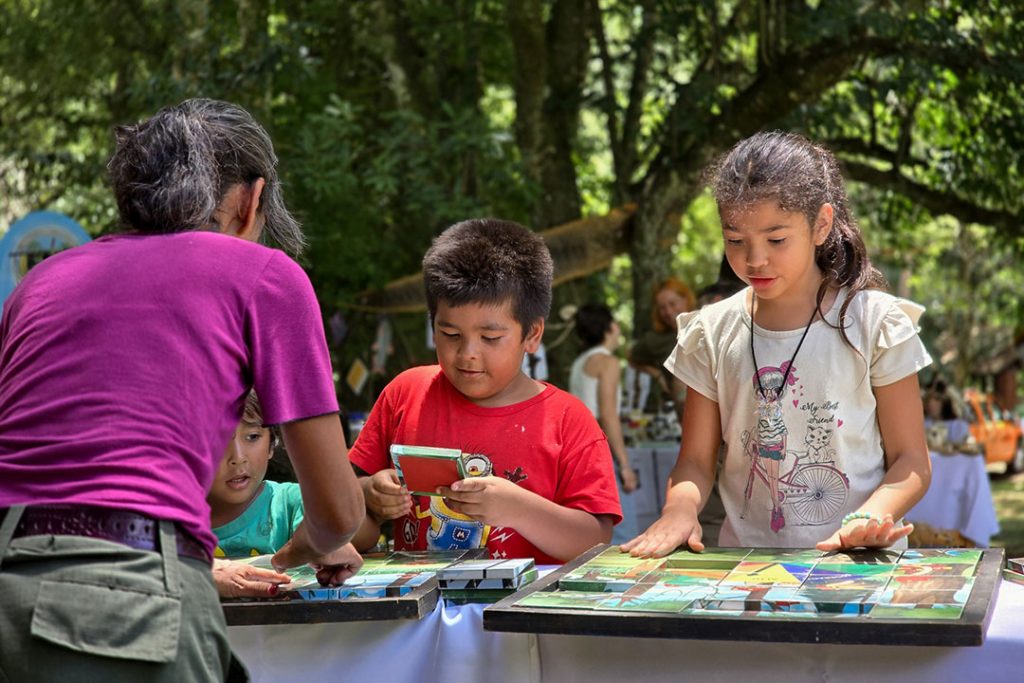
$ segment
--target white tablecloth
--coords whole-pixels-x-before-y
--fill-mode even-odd
[[[925,496],[905,517],[910,522],[923,522],[940,529],[954,529],[981,547],[988,547],[992,536],[1000,532],[983,455],[943,455],[931,452],[932,472],[931,486]]]
[[[367,683],[564,682],[597,683],[603,682],[755,681],[761,683],[898,681],[908,683],[963,680],[987,683],[1021,683],[1024,658],[1024,586],[1003,581],[983,647],[854,646],[517,634],[482,631],[482,605],[440,606],[423,620],[307,625],[228,627],[230,642],[256,682],[363,681]]]

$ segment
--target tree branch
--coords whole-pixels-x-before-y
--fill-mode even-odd
[[[843,168],[850,179],[877,187],[893,190],[905,196],[929,211],[933,215],[950,215],[963,222],[994,226],[1007,237],[1024,237],[1024,217],[1007,211],[996,210],[983,207],[949,192],[940,191],[917,182],[901,174],[895,167],[888,171],[882,170],[863,162],[843,160]]]
[[[633,49],[635,56],[627,106],[622,127],[622,149],[621,182],[624,188],[629,182],[635,169],[639,131],[644,99],[650,74],[650,67],[653,60],[658,16],[656,8],[650,0],[645,0],[640,28],[636,37]],[[620,199],[625,199],[625,192]]]
[[[616,105],[614,74],[614,63],[609,50],[600,9],[599,0],[592,0],[593,27],[598,54],[601,62],[601,78],[604,89],[604,96],[601,100],[601,105],[606,117],[607,130],[613,161],[613,165],[616,170],[615,178],[616,194],[620,194],[622,182],[617,171],[621,166],[622,149],[618,119],[618,109]],[[613,200],[613,204],[618,204],[619,200]]]

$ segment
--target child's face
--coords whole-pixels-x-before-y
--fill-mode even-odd
[[[805,216],[798,212],[783,211],[775,201],[763,201],[741,209],[723,209],[721,215],[727,261],[740,279],[749,284],[759,299],[766,301],[794,299],[798,300],[815,293],[820,282],[820,272],[814,261],[815,247],[823,243],[831,227],[832,210],[830,205],[824,205],[816,220],[813,232]]]
[[[239,425],[227,447],[208,495],[208,500],[212,506],[246,505],[255,497],[266,474],[268,463],[271,456],[271,434],[269,428],[243,421]]]
[[[478,405],[489,407],[509,405],[536,395],[536,384],[520,370],[524,353],[535,353],[543,333],[543,321],[538,322],[524,339],[520,323],[512,316],[510,303],[493,306],[470,304],[454,307],[440,300],[434,320],[434,335],[438,361],[446,376],[459,392]]]

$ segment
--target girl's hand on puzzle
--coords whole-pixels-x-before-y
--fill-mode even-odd
[[[666,507],[661,516],[642,534],[620,546],[620,551],[629,553],[635,557],[661,557],[673,552],[676,548],[685,543],[693,550],[699,552],[705,548],[702,542],[702,529],[697,519],[696,510],[673,510]]]
[[[275,595],[278,590],[278,585],[290,583],[290,576],[268,569],[257,567],[242,562],[238,562],[222,559],[215,559],[213,564],[212,571],[214,582],[219,595],[225,598],[254,597],[267,597]]]
[[[363,564],[363,558],[351,543],[349,543],[335,551],[319,558],[310,563],[315,570],[317,578],[321,585],[330,586],[339,586],[346,580],[356,574]]]
[[[384,469],[363,480],[362,485],[366,505],[369,513],[379,522],[395,519],[408,514],[412,509],[412,497],[402,485],[395,469]]]
[[[462,479],[453,483],[451,487],[440,487],[438,491],[443,497],[447,505],[455,511],[490,526],[510,526],[514,524],[523,489],[503,477],[487,476]]]
[[[829,551],[862,547],[869,548],[880,548],[889,547],[897,541],[909,535],[914,529],[913,524],[904,524],[898,527],[895,523],[891,514],[884,515],[873,515],[867,519],[861,518],[850,520],[834,534],[826,540],[817,544],[815,548],[825,551]]]

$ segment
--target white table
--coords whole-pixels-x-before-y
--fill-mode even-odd
[[[482,605],[443,606],[440,602],[434,612],[418,622],[400,621],[334,624],[228,627],[231,644],[256,682],[301,681],[305,683],[346,680],[374,683],[551,682],[603,682],[755,681],[762,683],[893,681],[911,683],[966,680],[987,683],[1020,683],[1024,658],[1024,586],[1002,581],[992,619],[983,647],[933,647],[794,644],[494,633],[482,631]]]
[[[955,529],[980,547],[988,547],[992,536],[1000,532],[984,458],[980,455],[944,455],[931,452],[932,476],[930,488],[922,499],[905,517],[910,522],[924,522],[938,529]],[[1024,670],[1020,679],[1024,681]]]

